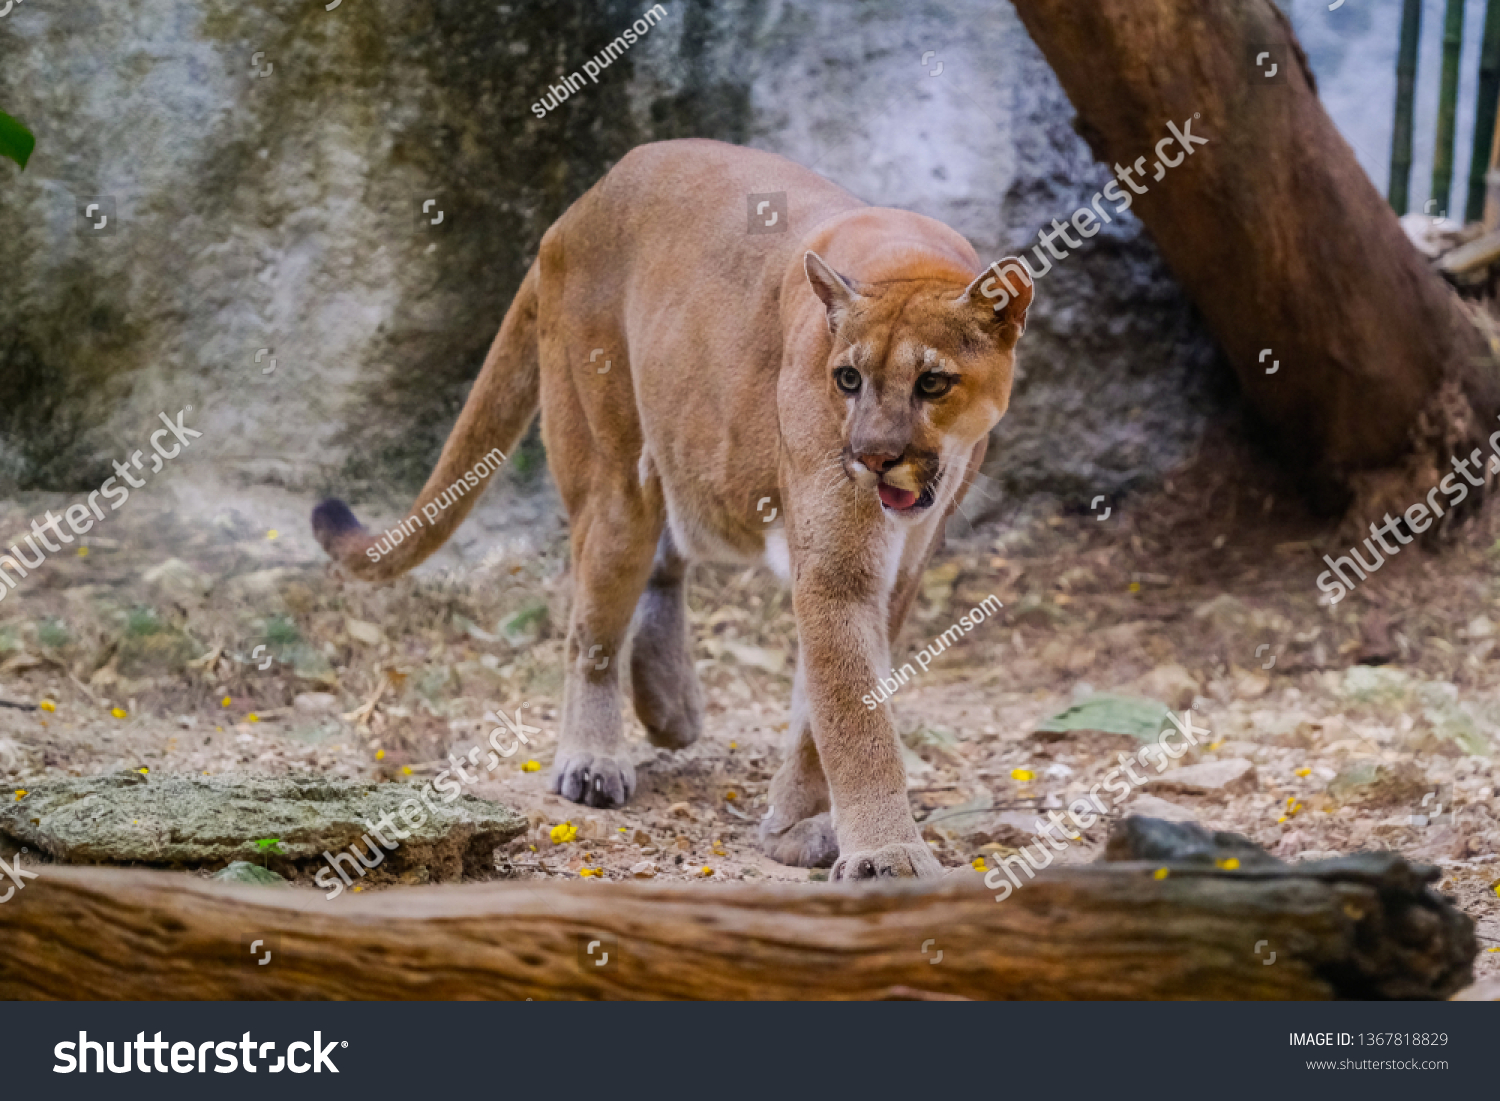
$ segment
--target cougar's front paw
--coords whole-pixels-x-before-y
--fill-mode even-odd
[[[761,822],[760,843],[763,852],[777,862],[794,867],[817,868],[831,867],[838,855],[838,845],[830,814],[825,812],[796,822],[782,830],[772,831],[772,819]]]
[[[627,759],[580,753],[573,755],[559,756],[554,765],[551,790],[569,800],[588,806],[607,809],[620,806],[629,800],[635,789],[635,772],[633,766]]]
[[[830,878],[834,880],[848,879],[853,880],[893,877],[914,877],[925,878],[942,876],[944,869],[925,844],[920,842],[889,844],[878,849],[853,852],[836,860]]]

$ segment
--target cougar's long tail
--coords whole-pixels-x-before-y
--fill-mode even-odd
[[[440,548],[469,512],[473,504],[527,428],[539,405],[539,360],[537,327],[539,267],[533,263],[508,311],[435,468],[406,518],[377,536],[363,527],[343,500],[327,499],[312,510],[312,530],[325,551],[359,578],[370,580],[391,579],[414,567]]]

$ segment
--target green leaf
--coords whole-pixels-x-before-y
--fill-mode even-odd
[[[1164,703],[1146,698],[1101,693],[1092,696],[1051,717],[1036,728],[1038,732],[1055,733],[1084,730],[1128,735],[1144,743],[1154,741],[1169,722],[1170,710]]]
[[[20,122],[0,110],[0,155],[12,159],[24,170],[35,145],[34,135]]]
[[[254,842],[260,850],[265,851],[281,844],[281,839],[268,838],[266,839],[259,839]]]

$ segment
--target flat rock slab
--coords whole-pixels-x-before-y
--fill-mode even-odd
[[[1145,786],[1148,791],[1173,791],[1194,794],[1211,794],[1252,790],[1257,782],[1255,767],[1251,761],[1241,758],[1201,763],[1170,771],[1158,777],[1150,778]]]
[[[1139,794],[1125,807],[1131,815],[1153,818],[1169,822],[1195,822],[1199,816],[1193,811],[1148,794]]]
[[[363,837],[386,816],[409,836],[401,838],[389,827],[381,832],[398,847],[386,855],[389,871],[415,872],[417,881],[442,881],[493,871],[493,849],[526,831],[527,819],[504,805],[463,793],[450,804],[434,798],[432,809],[418,799],[416,788],[402,784],[371,784],[313,778],[158,777],[126,772],[40,784],[20,801],[0,805],[0,835],[32,846],[63,864],[139,864],[170,867],[221,867],[240,860],[261,864],[292,879],[324,862],[323,853],[347,851],[353,842],[367,852]],[[265,839],[280,839],[271,850],[256,844]]]

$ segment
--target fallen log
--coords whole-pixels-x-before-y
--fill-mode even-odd
[[[1136,860],[1052,869],[1012,890],[1002,903],[972,870],[936,882],[863,885],[494,884],[427,887],[325,901],[319,893],[220,884],[167,872],[49,866],[0,908],[0,999],[845,999],[894,998],[1079,999],[1294,999],[1446,997],[1469,983],[1476,949],[1472,921],[1427,886],[1438,874],[1387,852],[1293,866],[1270,860],[1205,859],[1201,850],[1178,860]]]

